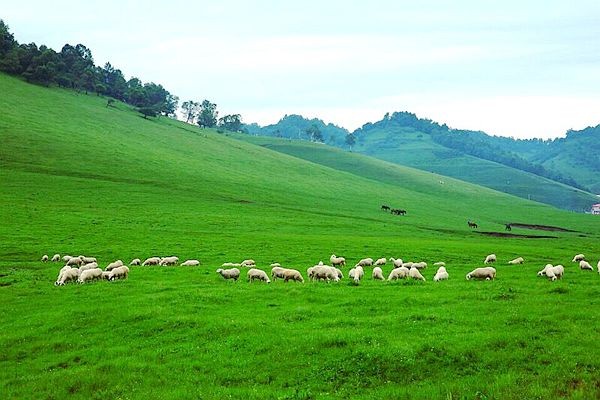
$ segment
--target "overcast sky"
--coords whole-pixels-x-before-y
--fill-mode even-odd
[[[483,130],[490,134],[519,137],[562,137],[568,128],[579,129],[600,123],[600,0],[406,1],[288,1],[179,1],[149,1],[105,0],[101,2],[54,0],[0,1],[0,15],[20,43],[45,44],[59,51],[65,43],[82,43],[92,50],[96,64],[109,62],[129,76],[159,83],[182,100],[212,100],[222,113],[241,113],[245,122],[274,123],[287,113],[320,118],[352,130],[367,122],[379,120],[387,111],[409,111],[455,128]]]

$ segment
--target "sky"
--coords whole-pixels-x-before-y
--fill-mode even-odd
[[[97,66],[108,61],[128,78],[135,76],[146,82],[159,83],[182,101],[208,99],[218,105],[219,114],[240,113],[245,123],[273,124],[286,114],[316,117],[351,130],[381,119],[386,112],[407,111],[459,129],[481,130],[494,135],[522,138],[551,138],[563,136],[568,129],[580,129],[600,123],[600,0],[539,0],[369,1],[269,1],[263,0],[243,1],[150,1],[106,0],[99,2],[52,0],[19,2],[0,0],[0,15],[20,43],[36,42],[59,51],[65,43],[86,45],[92,52]]]

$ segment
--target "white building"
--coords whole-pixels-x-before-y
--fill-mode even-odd
[[[591,212],[591,214],[596,215],[600,215],[600,203],[592,205]]]

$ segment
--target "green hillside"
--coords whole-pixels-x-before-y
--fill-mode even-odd
[[[598,339],[600,334],[593,311],[598,307],[598,274],[579,271],[569,260],[583,250],[591,261],[600,258],[600,220],[591,216],[571,213],[464,182],[316,144],[221,134],[165,118],[145,119],[122,102],[107,108],[105,97],[31,85],[0,74],[0,296],[2,329],[0,333],[0,391],[3,398],[244,398],[248,399],[435,398],[592,398],[600,396]],[[213,272],[223,263],[253,258],[263,270],[275,261],[301,271],[334,253],[346,257],[350,267],[363,256],[427,260],[426,281],[377,282],[367,277],[357,287],[345,279],[339,283],[307,282],[303,284],[227,282]],[[200,268],[132,267],[128,280],[56,287],[52,285],[62,264],[39,262],[42,254],[96,255],[104,268],[110,261],[171,255],[202,260]],[[498,256],[498,279],[493,282],[466,281],[463,276],[494,251]],[[506,222],[554,225],[573,231],[551,232],[514,228],[512,235],[554,236],[550,239],[489,236],[478,232],[503,233]],[[564,279],[554,283],[534,275],[546,262],[562,263],[568,268]],[[446,261],[451,280],[433,284],[433,262]],[[408,210],[402,218],[379,210],[382,203]],[[523,266],[507,267],[506,261],[520,255],[527,260]],[[477,232],[466,227],[468,218],[480,224]]]

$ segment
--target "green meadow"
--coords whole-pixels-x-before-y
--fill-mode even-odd
[[[165,118],[145,119],[122,103],[106,108],[106,98],[53,88],[37,87],[0,74],[0,386],[1,399],[226,399],[369,399],[373,398],[458,399],[600,398],[600,274],[583,272],[570,259],[582,251],[594,266],[600,257],[600,218],[568,212],[442,176],[319,145],[264,138],[258,139],[206,130]],[[174,255],[202,260],[199,267],[132,267],[128,280],[53,286],[62,263],[40,263],[43,253],[97,256],[102,267],[114,260]],[[334,254],[346,257],[345,279],[338,283],[253,283],[225,281],[214,272],[222,263],[252,258],[265,271],[273,261],[302,271]],[[378,282],[370,278],[371,268],[358,286],[347,279],[348,268],[363,257],[391,257],[428,262],[425,281]],[[488,253],[498,254],[496,281],[465,281],[465,273],[480,266]],[[557,226],[570,231],[542,231],[514,227],[507,238],[479,233],[502,234],[508,222]],[[565,265],[565,278],[554,283],[535,275],[547,263]],[[436,261],[445,261],[451,278],[445,282],[432,282]],[[379,209],[382,204],[407,210],[407,216],[394,216]],[[507,261],[521,255],[526,261],[522,266],[508,266]],[[467,228],[467,219],[478,222],[478,231]]]

